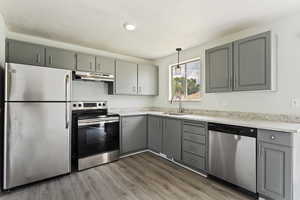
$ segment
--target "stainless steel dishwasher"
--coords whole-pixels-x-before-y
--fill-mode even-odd
[[[244,127],[220,124],[212,123],[208,123],[209,135],[209,173],[213,176],[221,179],[245,189],[253,193],[257,193],[256,178],[256,149],[257,133],[257,129]]]

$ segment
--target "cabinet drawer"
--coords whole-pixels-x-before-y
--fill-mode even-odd
[[[183,160],[184,164],[185,164],[190,167],[197,169],[206,170],[206,166],[205,159],[201,157],[199,157],[195,155],[185,152],[183,152]]]
[[[194,134],[186,132],[183,133],[183,137],[186,141],[187,140],[198,143],[205,144],[206,142],[206,136],[202,135]]]
[[[183,131],[186,132],[192,133],[200,135],[206,135],[206,133],[205,128],[200,125],[198,126],[199,125],[189,124],[185,123],[183,126]]]
[[[259,141],[262,141],[274,144],[278,144],[282,145],[291,146],[293,145],[293,135],[290,133],[275,131],[260,129],[259,128],[257,137]]]
[[[183,143],[183,151],[195,154],[201,156],[205,157],[205,145],[191,142],[186,140],[184,140]]]

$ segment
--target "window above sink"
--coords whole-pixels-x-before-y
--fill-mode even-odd
[[[177,96],[177,97],[181,97],[181,101],[199,101],[204,93],[201,90],[202,86],[201,85],[202,81],[201,80],[201,63],[199,58],[191,60],[180,63],[180,68],[177,68],[177,64],[171,65],[169,69],[169,101],[171,101],[172,97]]]

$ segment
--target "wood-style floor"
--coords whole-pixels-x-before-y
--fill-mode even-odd
[[[0,200],[161,200],[188,200],[192,199],[203,200],[254,200],[232,189],[214,181],[203,177],[174,164],[155,155],[148,152],[124,158],[116,162],[112,163],[69,175],[57,178],[47,181],[27,186],[0,195]]]

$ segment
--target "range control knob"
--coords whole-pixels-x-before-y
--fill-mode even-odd
[[[98,106],[101,106],[101,103],[98,103]]]
[[[82,105],[80,104],[78,104],[78,107],[82,107]]]
[[[101,104],[104,106],[106,106],[106,103]]]
[[[76,107],[78,105],[74,104],[73,103],[73,107]]]

